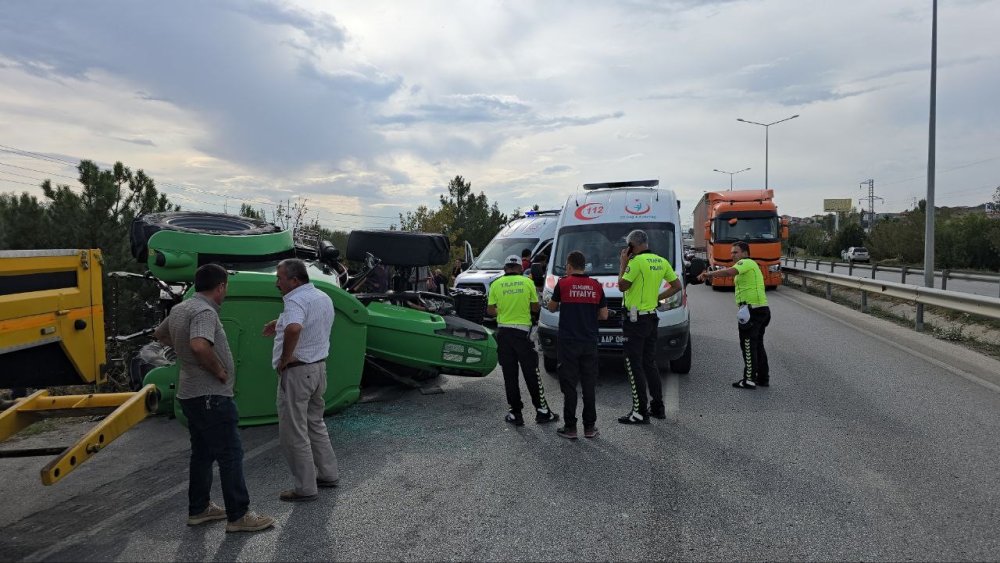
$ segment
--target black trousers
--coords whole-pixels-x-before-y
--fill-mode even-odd
[[[750,307],[750,320],[746,323],[739,325],[739,331],[740,347],[744,362],[743,378],[759,383],[769,383],[769,369],[768,360],[764,345],[764,336],[766,328],[770,324],[771,316],[769,307]]]
[[[639,315],[637,321],[633,323],[626,317],[623,322],[625,366],[629,379],[633,401],[632,410],[645,416],[649,412],[648,403],[658,405],[663,403],[663,395],[662,386],[656,362],[656,353],[658,333],[658,316],[655,314]]]
[[[218,462],[222,493],[228,520],[232,523],[245,515],[249,506],[249,496],[245,481],[243,467],[243,452],[238,425],[239,416],[234,398],[215,395],[186,399],[179,399],[183,413],[187,419],[191,445],[189,480],[189,515],[199,514],[209,506],[213,477],[213,463]]]
[[[593,428],[596,423],[596,383],[598,375],[598,346],[596,342],[559,339],[557,352],[558,364],[558,373],[561,389],[564,395],[564,415],[565,425],[570,428],[576,428],[577,385],[580,384],[583,400],[583,412],[582,416],[584,428]]]
[[[543,385],[538,370],[538,356],[528,331],[511,328],[500,327],[495,334],[498,346],[498,360],[503,374],[507,399],[511,411],[517,413],[521,411],[523,407],[520,394],[518,372],[520,368],[527,386],[532,403],[536,409],[549,409],[545,398]]]

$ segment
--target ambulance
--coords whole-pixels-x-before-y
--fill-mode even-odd
[[[601,357],[623,357],[622,321],[627,314],[618,285],[620,251],[627,247],[626,236],[631,230],[640,229],[648,234],[650,250],[669,261],[683,284],[696,282],[691,272],[684,272],[679,202],[673,191],[659,188],[659,180],[634,181],[585,184],[582,191],[569,197],[560,216],[553,243],[553,251],[547,267],[538,327],[538,339],[542,349],[545,369],[552,374],[556,371],[557,357],[558,312],[549,312],[546,307],[558,279],[564,276],[568,253],[581,250],[586,260],[586,273],[603,284],[609,310],[609,318],[599,323],[599,349]],[[690,334],[690,318],[685,289],[659,304],[657,314],[659,320],[657,365],[662,370],[669,366],[674,373],[689,373],[691,365],[692,349]]]
[[[471,256],[471,248],[467,247],[466,260],[471,266],[456,277],[453,285],[455,288],[476,290],[488,295],[490,284],[503,274],[503,262],[509,256],[514,255],[520,257],[525,249],[529,250],[532,263],[536,262],[540,256],[549,256],[560,214],[560,210],[545,210],[541,211],[529,210],[524,216],[508,223],[490,242],[478,257]],[[532,272],[525,272],[527,276]]]

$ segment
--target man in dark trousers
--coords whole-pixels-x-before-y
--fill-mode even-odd
[[[521,412],[523,405],[520,397],[518,371],[520,367],[536,412],[536,422],[541,424],[558,420],[558,415],[551,411],[545,398],[543,385],[538,372],[538,355],[530,336],[532,325],[531,315],[540,309],[536,289],[531,279],[523,275],[520,258],[512,254],[504,262],[504,275],[491,283],[488,300],[488,314],[496,316],[498,328],[496,334],[498,349],[498,361],[502,369],[509,408],[505,420],[516,426],[523,426],[524,422]]]
[[[664,419],[666,415],[659,372],[656,364],[656,353],[659,320],[656,309],[660,300],[668,298],[681,290],[682,286],[669,261],[649,251],[647,234],[641,230],[634,230],[627,235],[628,246],[621,253],[618,285],[623,294],[625,313],[623,325],[625,364],[631,387],[633,403],[631,411],[617,420],[623,424],[649,424],[649,416]],[[661,290],[664,281],[670,285],[667,289]],[[647,386],[650,395],[647,400]]]
[[[154,336],[162,343],[172,346],[177,355],[179,373],[176,396],[187,419],[191,445],[188,499],[188,525],[193,526],[216,520],[227,519],[226,532],[254,532],[273,527],[274,519],[248,510],[250,501],[244,477],[242,444],[238,427],[239,415],[234,399],[235,365],[219,315],[227,290],[228,273],[218,264],[207,264],[198,268],[194,277],[195,295],[172,308],[169,315],[154,331]],[[217,461],[225,509],[210,501],[213,477],[213,465]]]
[[[606,320],[608,316],[607,304],[601,283],[584,274],[586,266],[585,256],[580,251],[573,251],[567,256],[566,275],[556,285],[547,307],[550,312],[559,311],[559,323],[557,353],[558,357],[558,374],[564,397],[564,426],[556,430],[560,436],[570,439],[577,439],[576,417],[577,383],[581,385],[583,400],[583,424],[585,437],[594,439],[598,434],[596,423],[596,382],[598,374],[598,364],[599,320]]]
[[[749,244],[740,240],[732,245],[731,254],[734,261],[733,267],[712,271],[706,271],[698,276],[702,281],[714,277],[734,277],[740,347],[744,361],[744,371],[741,379],[733,383],[733,387],[752,390],[757,387],[769,387],[769,366],[764,344],[765,330],[771,320],[771,316],[765,291],[763,275],[757,262],[749,257]]]

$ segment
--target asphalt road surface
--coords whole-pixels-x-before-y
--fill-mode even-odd
[[[629,408],[628,392],[621,369],[603,368],[598,391],[599,439],[571,442],[555,435],[555,426],[529,423],[519,430],[503,422],[504,394],[498,371],[483,379],[447,377],[438,381],[443,394],[383,388],[378,401],[355,405],[327,420],[341,465],[341,485],[310,504],[286,504],[276,498],[292,482],[279,452],[274,426],[243,430],[251,508],[278,518],[276,529],[258,534],[224,534],[224,522],[186,527],[186,431],[174,421],[149,419],[53,488],[40,486],[36,473],[44,460],[0,460],[2,499],[0,558],[37,560],[663,560],[1000,560],[1000,363],[789,289],[771,293],[773,320],[767,334],[773,387],[748,392],[730,387],[741,371],[731,294],[691,287],[695,363],[689,376],[665,375],[668,419],[643,427],[624,427],[613,420]],[[560,409],[563,402],[555,378],[544,376],[549,399]]]
[[[947,290],[991,297],[1000,297],[1000,275],[993,281],[982,281],[964,280],[949,278],[947,282]],[[863,263],[856,263],[852,271],[847,264],[836,264],[834,273],[859,277],[871,278],[871,265]],[[902,280],[902,275],[900,271],[888,271],[877,269],[875,279],[900,283]],[[908,272],[905,284],[925,286],[922,270]],[[794,261],[785,259],[782,264],[790,267],[804,267],[801,258],[796,266]],[[820,272],[830,273],[830,264],[827,260],[818,267]],[[935,278],[935,288],[942,289],[942,277],[938,274]],[[815,260],[810,260],[806,268],[810,270],[816,270]]]

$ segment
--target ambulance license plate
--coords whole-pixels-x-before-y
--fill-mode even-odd
[[[608,334],[606,335],[601,335],[600,340],[600,345],[607,346],[622,346],[625,339],[624,335],[618,334]]]

